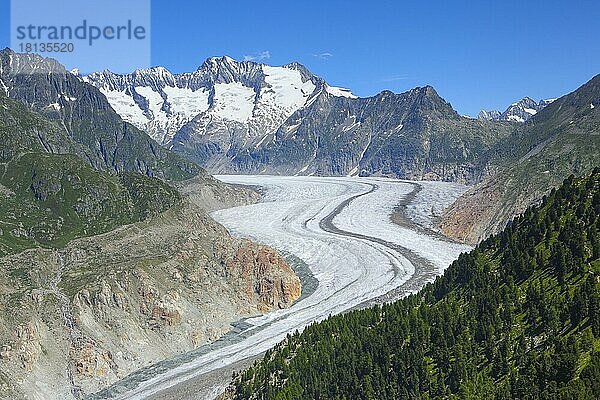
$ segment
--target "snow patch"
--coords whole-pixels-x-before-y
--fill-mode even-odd
[[[266,140],[269,136],[270,135],[265,135],[265,136],[261,138],[259,142],[253,147],[257,148],[260,147]]]
[[[310,165],[310,163],[306,165],[298,171],[295,175],[296,176],[298,176],[305,172],[309,167]]]
[[[347,175],[349,177],[353,177],[357,175],[358,174],[359,166],[358,164],[356,167],[355,166],[352,170],[351,169]]]
[[[509,121],[514,121],[519,122],[521,123],[525,121],[524,119],[518,116],[514,115],[507,116]]]
[[[240,122],[246,122],[252,117],[254,106],[255,90],[245,86],[239,82],[233,82],[231,83],[218,83],[214,85],[215,94],[212,113],[220,118]]]
[[[529,114],[531,115],[535,115],[537,112],[537,110],[529,108],[524,108],[524,111]]]
[[[209,102],[208,102],[210,93],[203,89],[194,91],[188,88],[184,88],[165,86],[163,90],[167,96],[167,100],[170,104],[172,112],[181,114],[190,119],[207,110],[209,106]]]
[[[8,88],[2,79],[0,79],[0,83],[2,86],[4,93],[5,91],[6,96],[9,96],[9,90]]]
[[[161,95],[161,94],[155,91],[149,86],[139,86],[134,88],[136,92],[145,98],[148,102],[149,111],[150,111],[155,119],[160,119],[162,112],[162,108],[165,101]]]
[[[346,132],[353,129],[358,126],[360,126],[361,122],[360,121],[356,121],[356,116],[353,115],[348,118],[352,121],[352,123],[342,128],[342,132]]]
[[[342,97],[354,99],[358,98],[359,97],[355,95],[349,90],[351,89],[336,87],[326,85],[325,90],[326,88],[327,93],[337,97]]]
[[[369,133],[369,140],[367,144],[360,154],[359,160],[356,166],[349,172],[347,176],[354,176],[358,175],[361,161],[364,159],[364,156],[369,147],[371,143],[371,136]]]
[[[318,98],[318,94],[322,93],[322,90],[321,90],[315,94],[311,97],[310,97],[304,106],[304,108],[306,108],[313,104],[316,100]]]
[[[131,123],[140,129],[144,129],[149,120],[144,114],[143,112],[135,102],[132,97],[128,95],[125,91],[115,91],[103,89],[99,89],[106,97],[113,109],[126,121]]]
[[[265,74],[265,82],[269,85],[261,90],[261,102],[278,105],[290,112],[285,118],[305,104],[308,98],[314,91],[316,87],[310,79],[303,83],[301,73],[297,70],[281,67],[272,67],[263,65],[262,69]]]
[[[296,123],[288,125],[284,125],[283,128],[287,133],[291,132],[295,130],[301,125],[301,121]]]

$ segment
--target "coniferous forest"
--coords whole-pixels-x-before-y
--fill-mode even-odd
[[[531,207],[500,233],[482,242],[471,253],[462,255],[435,282],[424,287],[420,292],[393,303],[336,316],[306,328],[303,333],[291,335],[252,367],[235,378],[233,390],[236,399],[543,399],[591,399],[600,397],[600,169],[596,168],[591,175],[580,178],[571,177],[558,189],[546,196],[540,205]]]

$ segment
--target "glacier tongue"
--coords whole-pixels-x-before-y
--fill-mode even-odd
[[[428,281],[432,280],[455,258],[470,247],[448,242],[415,229],[405,228],[390,222],[390,216],[400,200],[408,198],[421,183],[378,178],[330,178],[255,176],[219,176],[224,182],[263,187],[265,193],[261,203],[218,211],[211,214],[234,235],[253,239],[297,256],[307,265],[319,283],[314,292],[288,308],[245,320],[241,331],[224,342],[222,346],[188,354],[182,361],[166,360],[137,378],[133,375],[114,385],[111,391],[116,399],[143,399],[192,378],[200,376],[262,353],[284,339],[287,333],[303,330],[308,324],[365,304],[390,300],[417,290]],[[422,185],[419,197],[414,197],[410,204],[425,202],[424,207],[416,207],[414,212],[428,219],[428,214],[421,211],[440,199],[447,203],[460,192],[455,185],[440,183],[434,186]]]

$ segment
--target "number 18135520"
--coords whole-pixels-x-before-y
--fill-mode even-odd
[[[38,53],[62,53],[73,52],[75,48],[73,43],[61,42],[40,42],[42,43],[32,42],[34,43],[29,42],[23,43],[23,42],[19,44],[20,52],[25,53],[29,53],[33,52]]]

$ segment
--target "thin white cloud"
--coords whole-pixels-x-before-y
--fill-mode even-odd
[[[333,56],[333,54],[329,52],[321,52],[323,53],[319,53],[313,54],[314,57],[325,60]]]
[[[262,61],[267,60],[271,57],[270,52],[266,50],[261,52],[253,54],[245,55],[244,54],[243,61],[253,61],[258,62]]]
[[[404,75],[393,75],[388,77],[387,77],[380,80],[379,82],[385,83],[388,82],[393,82],[397,81],[413,79],[412,77]]]

